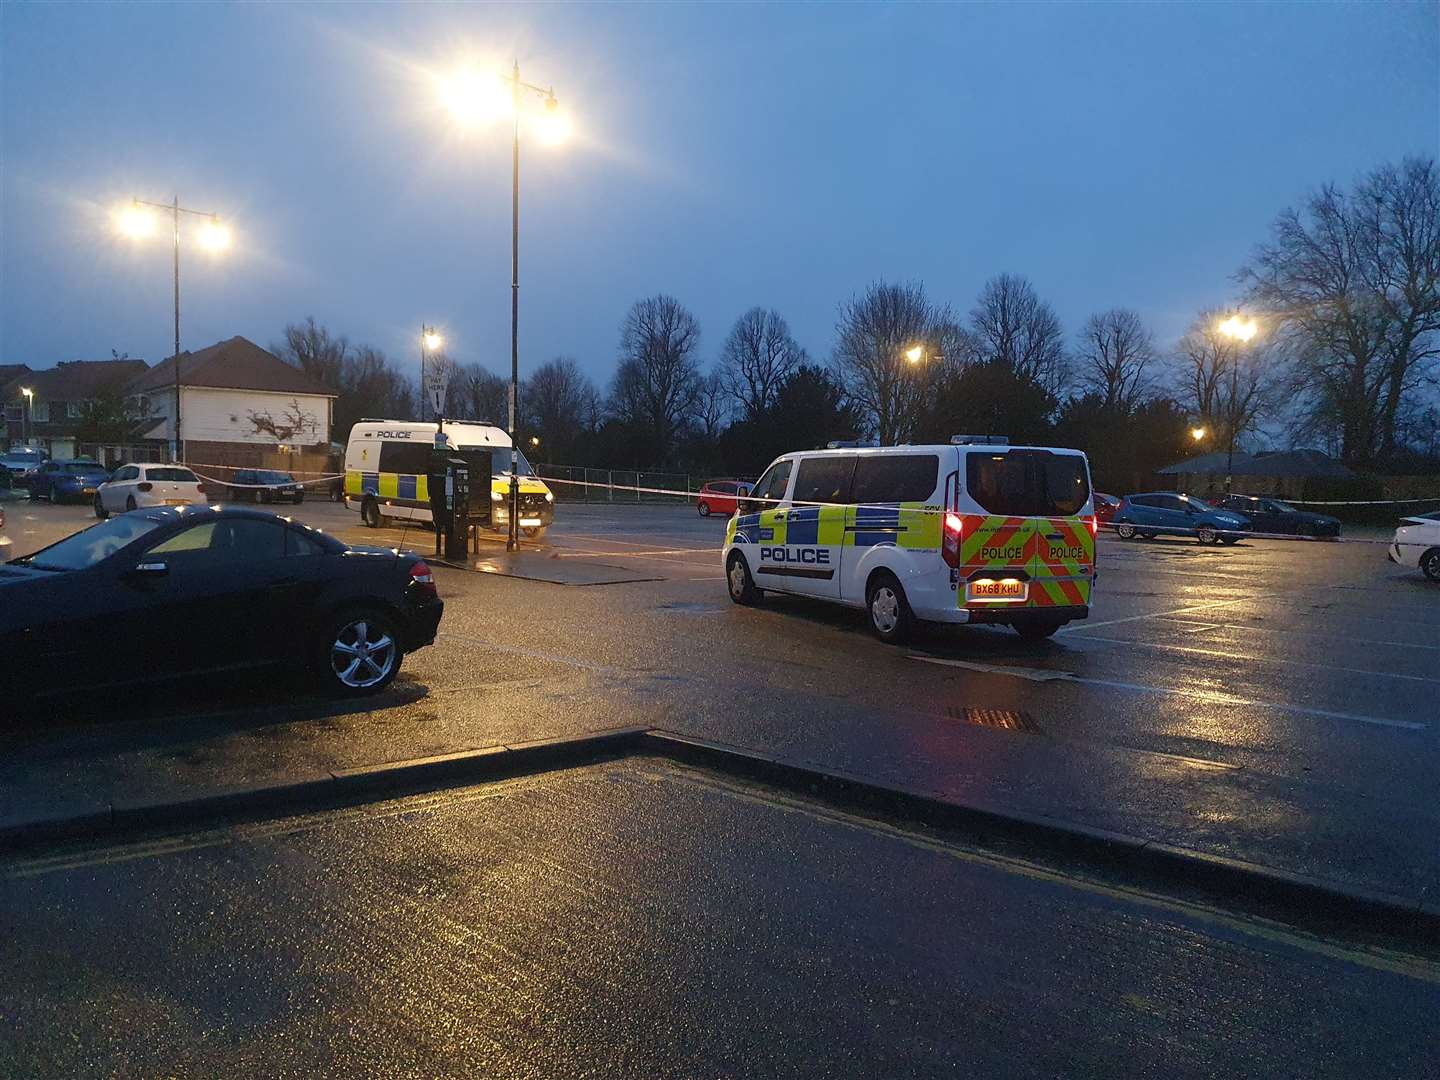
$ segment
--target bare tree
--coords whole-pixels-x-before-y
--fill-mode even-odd
[[[1178,374],[1176,398],[1214,437],[1214,445],[1228,446],[1232,433],[1236,441],[1264,415],[1275,382],[1271,374],[1276,369],[1272,351],[1259,338],[1243,344],[1221,332],[1218,326],[1236,312],[1207,308],[1199,313],[1177,346],[1176,359]]]
[[[415,389],[408,376],[396,368],[381,350],[370,346],[359,346],[346,357],[342,366],[337,398],[334,408],[334,437],[343,438],[355,421],[365,416],[400,419],[408,419],[415,415]]]
[[[807,359],[806,351],[792,338],[787,322],[776,312],[756,306],[741,315],[732,327],[722,348],[719,373],[725,390],[739,403],[747,419],[754,420],[773,403],[776,392],[787,376]]]
[[[863,294],[841,305],[836,331],[838,337],[832,362],[848,398],[860,408],[869,427],[884,446],[908,437],[913,430],[934,371],[929,364],[912,365],[905,354],[918,346],[924,358],[938,353],[937,332],[952,322],[948,310],[935,308],[926,297],[922,283],[894,284],[876,281]]]
[[[724,430],[732,416],[734,399],[729,389],[729,383],[723,372],[717,370],[700,378],[694,406],[691,413],[691,419],[697,429],[707,441],[714,442]]]
[[[994,277],[986,283],[970,316],[971,331],[977,336],[983,360],[1005,367],[1021,377],[1031,379],[1051,393],[1057,392],[1064,379],[1064,340],[1060,321],[1048,303],[1040,299],[1029,281],[1022,276],[1005,273]]]
[[[684,417],[692,410],[698,389],[699,377],[695,355],[699,339],[699,323],[675,298],[661,294],[635,303],[622,324],[619,365],[612,388],[612,404],[619,418],[645,432],[651,441],[651,452],[663,460],[673,447],[675,434]]]
[[[344,364],[351,350],[345,336],[333,336],[326,327],[317,324],[313,316],[307,316],[305,323],[285,325],[283,344],[272,344],[270,351],[285,361],[298,367],[321,384],[333,389],[340,387]]]
[[[1150,369],[1156,357],[1154,338],[1137,313],[1129,309],[1115,308],[1090,316],[1078,337],[1075,358],[1075,373],[1081,392],[1096,394],[1107,411],[1130,413],[1151,387]]]
[[[1399,165],[1387,164],[1363,179],[1348,193],[1328,184],[1312,195],[1301,212],[1289,208],[1275,220],[1270,241],[1260,247],[1240,275],[1256,304],[1267,311],[1290,355],[1294,383],[1312,427],[1337,430],[1344,460],[1362,466],[1394,452],[1407,401],[1434,374],[1440,350],[1440,174],[1433,159],[1408,158]]]
[[[548,461],[564,462],[569,458],[579,435],[585,431],[597,395],[593,385],[572,357],[561,356],[543,364],[526,380],[521,392],[523,423],[531,432],[539,437]]]
[[[477,363],[461,366],[450,380],[446,395],[446,411],[457,418],[486,421],[492,423],[503,423],[508,413],[508,380],[502,378]]]

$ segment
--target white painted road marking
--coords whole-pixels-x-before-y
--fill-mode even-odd
[[[1210,691],[1194,691],[1181,688],[1156,686],[1081,676],[1062,671],[1010,667],[1005,665],[991,665],[911,653],[910,658],[933,664],[1025,678],[1034,681],[1063,681],[1142,693],[1150,693],[1181,697],[1214,705],[1229,705],[1267,709],[1299,715],[1345,720],[1405,730],[1424,731],[1428,725],[1418,722],[1388,719],[1300,706],[1261,701]],[[1044,678],[1036,677],[1039,671],[1044,671]]]

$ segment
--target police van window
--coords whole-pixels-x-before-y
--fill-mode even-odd
[[[378,472],[418,475],[428,475],[431,450],[431,446],[424,442],[384,441],[381,445]]]
[[[855,457],[851,455],[814,457],[802,459],[797,472],[793,500],[797,503],[809,503],[830,504],[847,502],[855,469]]]
[[[1083,457],[1071,454],[1056,454],[1042,450],[1013,450],[1002,453],[983,451],[968,453],[966,475],[968,493],[986,513],[1007,516],[1066,516],[1078,513],[1090,495]]]
[[[927,502],[936,491],[939,467],[939,456],[926,454],[878,454],[860,456],[856,466],[852,493],[850,501],[862,505],[899,502]]]
[[[774,464],[761,479],[752,493],[752,497],[758,500],[779,500],[784,498],[786,488],[788,483],[793,463],[790,459]],[[762,505],[760,509],[768,508]]]

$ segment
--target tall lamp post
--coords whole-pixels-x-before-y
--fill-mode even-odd
[[[30,388],[21,388],[21,393],[25,400],[24,404],[22,430],[22,440],[25,445],[29,446],[30,432],[30,419],[33,408],[34,389]]]
[[[420,383],[422,403],[420,419],[424,420],[424,400],[429,391],[426,382],[426,358],[427,350],[433,355],[434,351],[441,347],[443,340],[435,329],[422,324],[421,338],[420,371]],[[436,405],[436,415],[438,420],[440,411]]]
[[[459,74],[447,80],[441,90],[446,104],[462,121],[473,122],[503,111],[506,92],[512,116],[512,235],[511,336],[512,367],[508,411],[508,427],[511,444],[507,552],[518,549],[519,501],[517,430],[518,397],[519,195],[521,114],[523,101],[536,96],[544,103],[536,125],[543,140],[552,143],[562,141],[568,132],[568,124],[552,89],[523,81],[517,60],[508,74],[487,75],[471,71]]]
[[[148,236],[153,229],[153,217],[143,209],[147,207],[168,211],[172,217],[173,243],[174,347],[174,435],[171,451],[173,461],[181,460],[181,432],[180,321],[180,268],[181,214],[207,219],[201,235],[202,244],[209,249],[217,252],[227,247],[230,241],[230,232],[215,213],[199,211],[180,206],[177,195],[170,204],[134,199],[121,218],[121,228],[129,235],[138,239]]]
[[[1241,350],[1258,333],[1258,324],[1252,319],[1246,319],[1237,314],[1230,317],[1220,323],[1218,328],[1221,333],[1235,342],[1235,354],[1231,362],[1232,381],[1228,431],[1227,472],[1225,482],[1225,494],[1230,495],[1232,488],[1233,459],[1239,419],[1238,406],[1238,373]]]

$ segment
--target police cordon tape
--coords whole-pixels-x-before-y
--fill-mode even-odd
[[[697,501],[701,492],[571,480],[536,475],[547,484],[566,484],[609,491],[671,496],[689,501]],[[1394,542],[1388,539],[1310,536],[1275,533],[1264,533],[1242,530],[1240,539],[1269,539],[1315,543],[1380,544],[1390,547]],[[838,503],[813,500],[791,501],[751,496],[745,496],[742,501],[799,507],[835,507],[894,511],[895,504],[872,504]],[[1158,530],[1168,535],[1200,536],[1201,528],[1168,527]],[[905,512],[917,514],[927,513],[940,515],[953,511],[937,508],[907,508]],[[1440,506],[1440,498],[1412,500],[1397,500],[1401,502],[1433,502]],[[1116,527],[1113,523],[1097,521],[1097,527],[1114,531]],[[1431,544],[1417,543],[1404,546],[1427,547]],[[1137,528],[1137,533],[1149,532],[1148,528]],[[1224,511],[1242,516],[1240,511]],[[996,514],[991,516],[1028,516]]]
[[[697,491],[582,481],[540,476],[535,477],[547,484],[564,484],[607,491],[668,496],[689,501],[696,500],[701,494]],[[1267,533],[1244,530],[1239,539],[1260,539],[1317,543],[1363,544],[1395,546],[1394,539],[1372,538],[1304,536],[1292,534]],[[208,476],[200,472],[201,468],[240,470],[254,467],[182,463],[205,482],[236,489],[268,490],[282,484],[243,484]],[[1434,503],[1440,506],[1440,498],[1418,498],[1416,499],[1332,502],[1285,500],[1294,505],[1340,505],[1353,506]],[[875,504],[835,503],[805,500],[804,507],[837,507],[863,509],[894,510],[894,504]],[[320,484],[343,480],[344,473],[315,473],[315,479],[288,481],[284,484]],[[1164,527],[1165,534],[1200,537],[1201,528]],[[747,496],[744,501],[774,504],[796,505],[784,500]],[[943,514],[949,512],[941,508],[912,508],[907,513]],[[1112,522],[1097,522],[1097,528],[1114,531],[1118,528]],[[1429,547],[1428,543],[1419,542],[1402,546]],[[292,474],[314,472],[306,470],[284,470]],[[1149,530],[1137,527],[1137,536]]]

